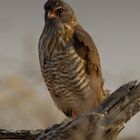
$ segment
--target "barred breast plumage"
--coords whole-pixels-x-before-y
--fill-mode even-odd
[[[66,115],[72,117],[74,112],[74,114],[79,115],[91,110],[94,107],[99,104],[99,103],[103,98],[103,92],[102,75],[101,71],[99,55],[94,43],[89,35],[84,31],[82,27],[78,24],[74,15],[70,17],[69,22],[62,24],[58,19],[54,19],[54,14],[53,16],[53,21],[51,15],[51,21],[48,17],[48,13],[47,13],[45,25],[43,32],[40,38],[39,45],[39,54],[41,70],[45,81],[49,91],[55,103],[59,109],[63,111]],[[58,4],[65,5],[65,3],[58,0],[48,1],[52,4],[61,6]],[[45,6],[46,10],[50,6],[47,2]],[[55,2],[60,2],[59,4]],[[68,9],[68,4],[67,7]]]

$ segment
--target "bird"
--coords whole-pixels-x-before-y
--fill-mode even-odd
[[[62,0],[49,0],[44,4],[45,16],[45,24],[41,35],[39,41],[38,49],[39,53],[39,60],[42,74],[47,87],[54,102],[58,109],[62,111],[67,117],[71,118],[75,118],[86,113],[91,111],[93,108],[97,107],[104,98],[104,95],[102,71],[100,61],[100,57],[98,51],[92,38],[83,28],[79,23],[77,19],[74,11],[69,4]]]

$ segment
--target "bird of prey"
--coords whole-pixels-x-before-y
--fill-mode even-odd
[[[44,4],[45,14],[45,25],[39,41],[39,57],[42,74],[51,96],[53,100],[56,105],[66,116],[74,118],[87,112],[90,111],[99,104],[104,97],[103,83],[101,67],[100,62],[100,58],[96,47],[90,35],[82,28],[78,22],[74,12],[70,5],[65,2],[61,0],[49,0]]]

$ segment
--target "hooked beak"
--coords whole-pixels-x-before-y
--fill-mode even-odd
[[[56,15],[54,11],[49,11],[48,13],[48,17],[49,19],[56,18]]]

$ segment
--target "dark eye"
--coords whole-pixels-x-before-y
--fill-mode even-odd
[[[57,15],[61,15],[64,11],[65,10],[61,7],[59,7],[56,9],[56,13]]]

